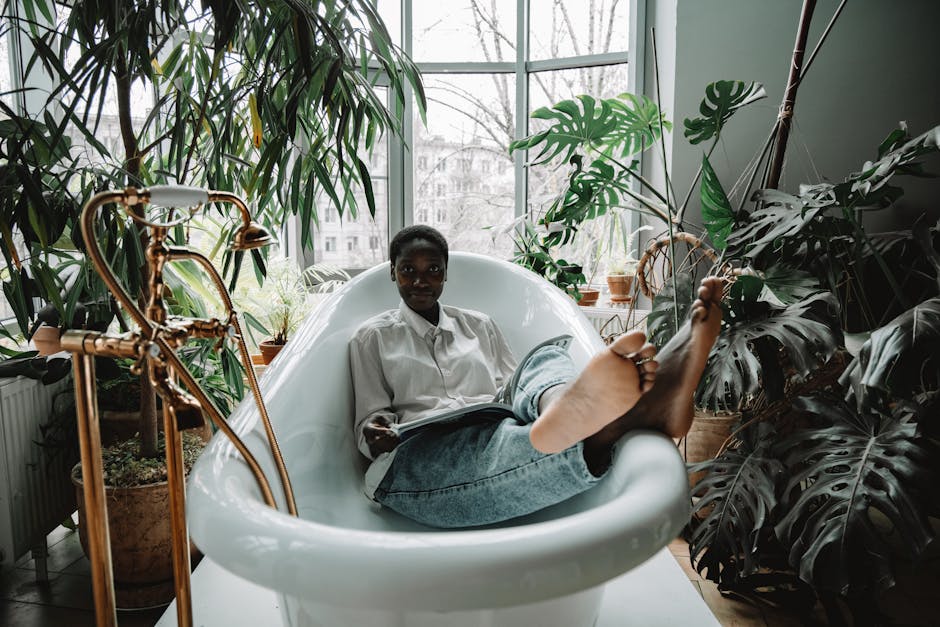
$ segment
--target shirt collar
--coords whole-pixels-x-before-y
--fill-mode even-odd
[[[438,331],[453,334],[455,328],[455,324],[452,317],[448,315],[444,306],[440,305],[440,312],[439,321],[437,326],[433,325],[419,314],[406,305],[402,299],[399,305],[399,311],[402,318],[411,329],[416,332],[419,336],[424,337],[430,333],[434,333]]]

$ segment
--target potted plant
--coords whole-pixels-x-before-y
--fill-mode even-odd
[[[270,263],[264,282],[243,281],[233,296],[236,306],[243,310],[249,334],[254,342],[253,330],[262,333],[265,339],[257,343],[264,365],[269,364],[285,345],[297,326],[313,308],[316,294],[332,291],[350,278],[344,269],[325,263],[315,264],[302,271],[289,259],[281,258]]]
[[[634,230],[629,232],[623,212],[609,214],[611,225],[605,230],[609,233],[604,251],[596,256],[600,257],[606,252],[607,259],[606,270],[606,281],[608,286],[611,303],[627,303],[632,301],[631,292],[635,275],[637,271],[639,260],[634,254],[634,240],[640,232],[653,229],[648,225],[641,226]]]
[[[937,229],[918,221],[909,233],[866,234],[859,212],[889,207],[902,191],[888,182],[897,174],[922,174],[923,157],[939,150],[940,126],[912,139],[904,128],[892,132],[879,148],[877,158],[838,184],[802,186],[799,196],[768,189],[757,194],[754,211],[736,214],[728,239],[727,257],[747,260],[754,273],[745,279],[745,289],[768,301],[797,298],[797,292],[828,287],[833,280],[840,288],[832,297],[836,325],[855,323],[864,316],[845,312],[877,310],[863,295],[894,294],[898,302],[920,300],[876,330],[844,371],[846,360],[795,381],[763,376],[753,380],[712,378],[699,388],[699,394],[713,394],[719,388],[745,391],[779,387],[781,396],[752,406],[749,417],[719,456],[694,468],[706,474],[696,488],[696,510],[702,520],[692,526],[690,551],[698,569],[727,591],[795,591],[810,606],[819,599],[832,616],[843,602],[860,621],[877,616],[876,598],[895,583],[892,562],[903,557],[916,560],[935,534],[929,519],[940,514],[935,496],[937,433],[932,420],[940,369],[932,356],[938,342],[940,239]],[[902,287],[905,276],[925,276],[917,291]],[[790,364],[805,358],[799,347],[789,347]],[[779,281],[785,277],[793,291],[788,298]],[[726,344],[717,359],[729,361],[730,345]]]
[[[673,128],[655,102],[643,96],[625,93],[613,98],[597,99],[587,94],[535,110],[531,117],[550,121],[549,128],[511,143],[509,151],[528,150],[531,167],[559,160],[571,169],[567,185],[544,212],[531,221],[542,230],[527,232],[528,241],[516,247],[525,251],[537,250],[548,257],[571,245],[599,257],[597,248],[609,241],[606,253],[610,254],[629,230],[623,222],[627,213],[637,213],[660,222],[669,235],[681,230],[683,216],[692,194],[680,202],[670,193],[661,191],[641,173],[635,156],[657,146],[663,134]],[[724,126],[736,111],[764,97],[765,93],[761,84],[736,81],[718,81],[707,86],[700,108],[701,116],[686,121],[686,135],[694,145],[711,139],[708,155],[716,148]],[[599,222],[614,229],[620,221],[620,230],[610,232],[605,239],[598,226]],[[623,254],[628,256],[632,250],[624,243]],[[701,176],[699,172],[691,184],[693,188]],[[525,260],[527,255],[519,255],[516,262]]]
[[[51,303],[60,314],[59,328],[77,328],[72,319],[77,302],[97,303],[87,324],[98,324],[100,314],[124,329],[126,322],[86,258],[76,221],[83,203],[99,190],[169,183],[243,191],[269,229],[275,232],[289,211],[306,226],[316,221],[315,195],[323,192],[343,210],[357,211],[354,190],[363,189],[368,211],[374,212],[374,196],[364,156],[383,131],[397,132],[400,126],[374,90],[372,68],[385,68],[392,98],[401,101],[410,82],[423,109],[424,99],[418,70],[394,44],[371,1],[347,0],[326,6],[300,3],[207,3],[196,9],[188,2],[99,3],[29,0],[10,24],[34,52],[24,64],[26,90],[39,74],[49,96],[44,111],[27,116],[0,101],[0,146],[0,240],[7,271],[3,287],[22,333],[28,337],[36,316],[34,300]],[[97,236],[108,262],[131,293],[147,303],[144,255],[147,235],[115,212],[104,211],[96,223]],[[139,446],[124,458],[139,460],[160,458],[156,398],[145,369],[141,378]],[[113,101],[120,140],[113,146],[99,140],[102,120],[95,116]],[[228,385],[241,381],[237,362],[230,352],[222,352],[219,377]],[[176,297],[170,305],[194,303],[170,265],[165,276]],[[233,283],[238,275],[242,253],[224,253],[224,266]],[[152,107],[131,90],[137,84],[156,95]],[[257,272],[264,274],[264,254],[256,251],[251,254]],[[185,244],[186,230],[173,228],[170,243]],[[234,223],[218,234],[219,242],[229,242]],[[262,67],[265,72],[243,72],[241,67]]]

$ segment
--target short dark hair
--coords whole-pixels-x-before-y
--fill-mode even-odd
[[[415,240],[423,239],[428,241],[438,248],[447,265],[449,254],[449,249],[448,244],[444,236],[437,230],[432,227],[425,225],[413,225],[404,228],[397,233],[390,242],[389,249],[389,255],[390,261],[393,266],[405,245]]]

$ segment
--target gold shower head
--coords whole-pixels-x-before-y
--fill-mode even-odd
[[[239,226],[233,235],[231,249],[237,251],[249,250],[264,247],[275,243],[274,237],[262,226],[254,221],[248,221]]]

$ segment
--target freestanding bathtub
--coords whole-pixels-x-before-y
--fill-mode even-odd
[[[358,276],[318,308],[262,377],[262,389],[293,484],[300,517],[287,515],[258,413],[250,401],[239,405],[230,422],[261,463],[279,499],[282,512],[265,506],[255,481],[232,445],[220,433],[212,440],[189,476],[188,519],[192,540],[212,560],[237,575],[279,592],[286,624],[295,626],[352,627],[576,627],[594,624],[605,583],[645,561],[677,535],[689,513],[685,467],[671,439],[648,430],[629,434],[619,445],[611,471],[595,488],[556,506],[498,526],[469,530],[432,530],[378,507],[363,494],[361,484],[365,463],[355,447],[351,428],[353,399],[349,378],[346,344],[354,329],[369,316],[397,305],[399,298],[386,263]],[[469,253],[452,253],[442,301],[487,312],[499,323],[518,356],[540,340],[565,332],[575,336],[569,351],[580,366],[604,344],[570,298],[535,275],[512,264]]]

